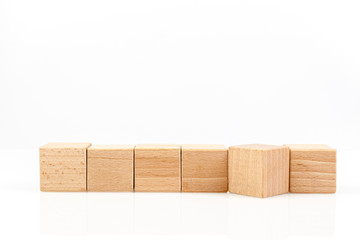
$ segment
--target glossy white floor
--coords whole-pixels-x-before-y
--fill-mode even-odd
[[[260,199],[232,194],[146,193],[43,193],[39,191],[38,149],[1,149],[0,154],[1,163],[0,174],[0,222],[1,228],[0,239],[23,238],[35,237],[40,239],[77,238],[99,239],[100,234],[102,239],[125,238],[133,239],[146,238],[163,239],[193,238],[222,239],[297,239],[305,238],[340,239],[347,237],[355,239],[360,236],[358,231],[360,210],[360,186],[357,170],[346,164],[349,159],[356,159],[355,152],[347,151],[338,151],[338,192],[334,194],[288,194],[264,199]]]

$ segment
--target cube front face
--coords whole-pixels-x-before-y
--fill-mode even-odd
[[[227,148],[222,145],[197,145],[187,144],[182,146],[182,192],[227,192]]]
[[[289,150],[286,146],[285,148],[277,148],[270,150],[264,151],[264,197],[267,197],[287,193],[289,192]]]
[[[135,145],[135,191],[140,192],[181,192],[180,157],[180,145],[170,144],[164,145],[146,144]]]
[[[92,145],[89,143],[50,143],[40,147],[40,187],[41,191],[54,191],[59,192],[64,191],[75,192],[86,191],[86,170],[87,148]]]
[[[262,151],[258,150],[250,149],[245,149],[238,147],[229,147],[229,192],[258,197],[263,197],[263,155]]]
[[[288,148],[286,147],[267,145],[259,145],[256,144],[252,145],[234,146],[229,148],[229,192],[251,196],[260,197],[267,197],[280,194],[287,193],[289,188],[289,155]]]
[[[336,193],[336,150],[328,146],[324,145],[291,144],[286,145],[290,148],[290,192],[295,193]]]
[[[87,191],[93,191],[104,192],[108,191],[113,192],[133,192],[133,167],[134,145],[95,145],[88,148],[87,177]]]

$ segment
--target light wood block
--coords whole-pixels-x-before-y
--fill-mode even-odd
[[[229,147],[229,191],[235,193],[263,198],[285,193],[289,192],[289,147],[281,146],[254,144]]]
[[[180,157],[180,145],[172,144],[166,144],[162,145],[158,144],[141,144],[135,146],[135,191],[140,192],[181,192]]]
[[[227,192],[227,148],[223,145],[210,145],[190,144],[186,144],[181,146],[182,156],[182,192]]]
[[[87,153],[87,191],[108,192],[133,192],[133,167],[134,145],[94,145],[89,147]]]
[[[64,191],[86,191],[86,170],[87,152],[87,148],[91,146],[91,143],[50,143],[40,147],[39,151],[40,153],[40,191],[55,191],[59,192]]]
[[[326,145],[314,144],[286,144],[285,146],[289,147],[290,151],[290,192],[295,193],[336,193],[336,150]]]

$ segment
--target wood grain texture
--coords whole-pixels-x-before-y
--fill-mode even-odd
[[[108,192],[133,192],[133,167],[134,145],[94,145],[89,147],[87,153],[87,191]]]
[[[264,198],[289,192],[289,151],[288,147],[269,145],[251,144],[249,145],[229,146],[229,166],[229,192]]]
[[[182,156],[182,192],[227,192],[227,148],[223,145],[211,145],[189,144],[185,144],[181,146]]]
[[[55,191],[59,192],[64,191],[86,191],[86,168],[87,148],[91,146],[91,143],[50,143],[40,147],[39,151],[40,161],[40,191]]]
[[[314,144],[286,144],[285,146],[289,147],[290,151],[290,192],[295,193],[336,193],[336,150],[326,145]]]
[[[135,191],[140,192],[180,192],[181,190],[180,158],[180,145],[172,144],[141,144],[135,146]]]

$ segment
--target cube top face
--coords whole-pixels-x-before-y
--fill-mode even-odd
[[[181,145],[182,150],[195,151],[213,151],[226,150],[227,152],[227,148],[224,145],[216,144],[185,144]]]
[[[141,149],[147,149],[151,150],[162,149],[175,149],[175,150],[181,147],[180,146],[179,144],[137,144],[135,147],[135,148],[140,150]]]
[[[109,192],[107,191],[116,192],[133,192],[133,167],[134,145],[94,145],[88,148],[87,165],[87,191]]]
[[[41,191],[86,191],[86,176],[87,148],[92,145],[89,143],[51,143],[40,147],[40,187]]]
[[[289,189],[289,151],[288,147],[267,145],[253,145],[246,145],[229,147],[229,192],[236,193],[263,198],[285,193],[287,193]],[[256,148],[256,146],[260,146],[260,148]]]
[[[39,148],[41,149],[85,149],[91,146],[91,143],[66,143],[58,142],[56,143],[49,143],[44,145]]]
[[[100,145],[96,144],[98,145],[93,145],[87,149],[89,150],[87,151],[94,150],[133,150],[135,146],[135,145],[116,144],[108,145]]]
[[[290,149],[290,192],[295,193],[336,193],[336,150],[326,145],[317,145],[295,144],[286,144]]]
[[[312,151],[316,150],[327,151],[336,151],[335,149],[327,145],[321,144],[284,144],[284,146],[286,146],[290,148],[292,150]]]
[[[174,144],[164,145],[147,144],[145,145],[135,145],[135,191],[142,192],[179,192],[181,189],[180,162],[180,145],[172,145]]]
[[[227,148],[222,145],[201,145],[187,144],[182,146],[182,192],[227,192]]]
[[[277,149],[281,149],[285,148],[282,146],[273,145],[257,144],[247,144],[245,145],[238,145],[229,147],[230,150],[230,148],[235,149],[247,149],[252,150],[263,151]]]

